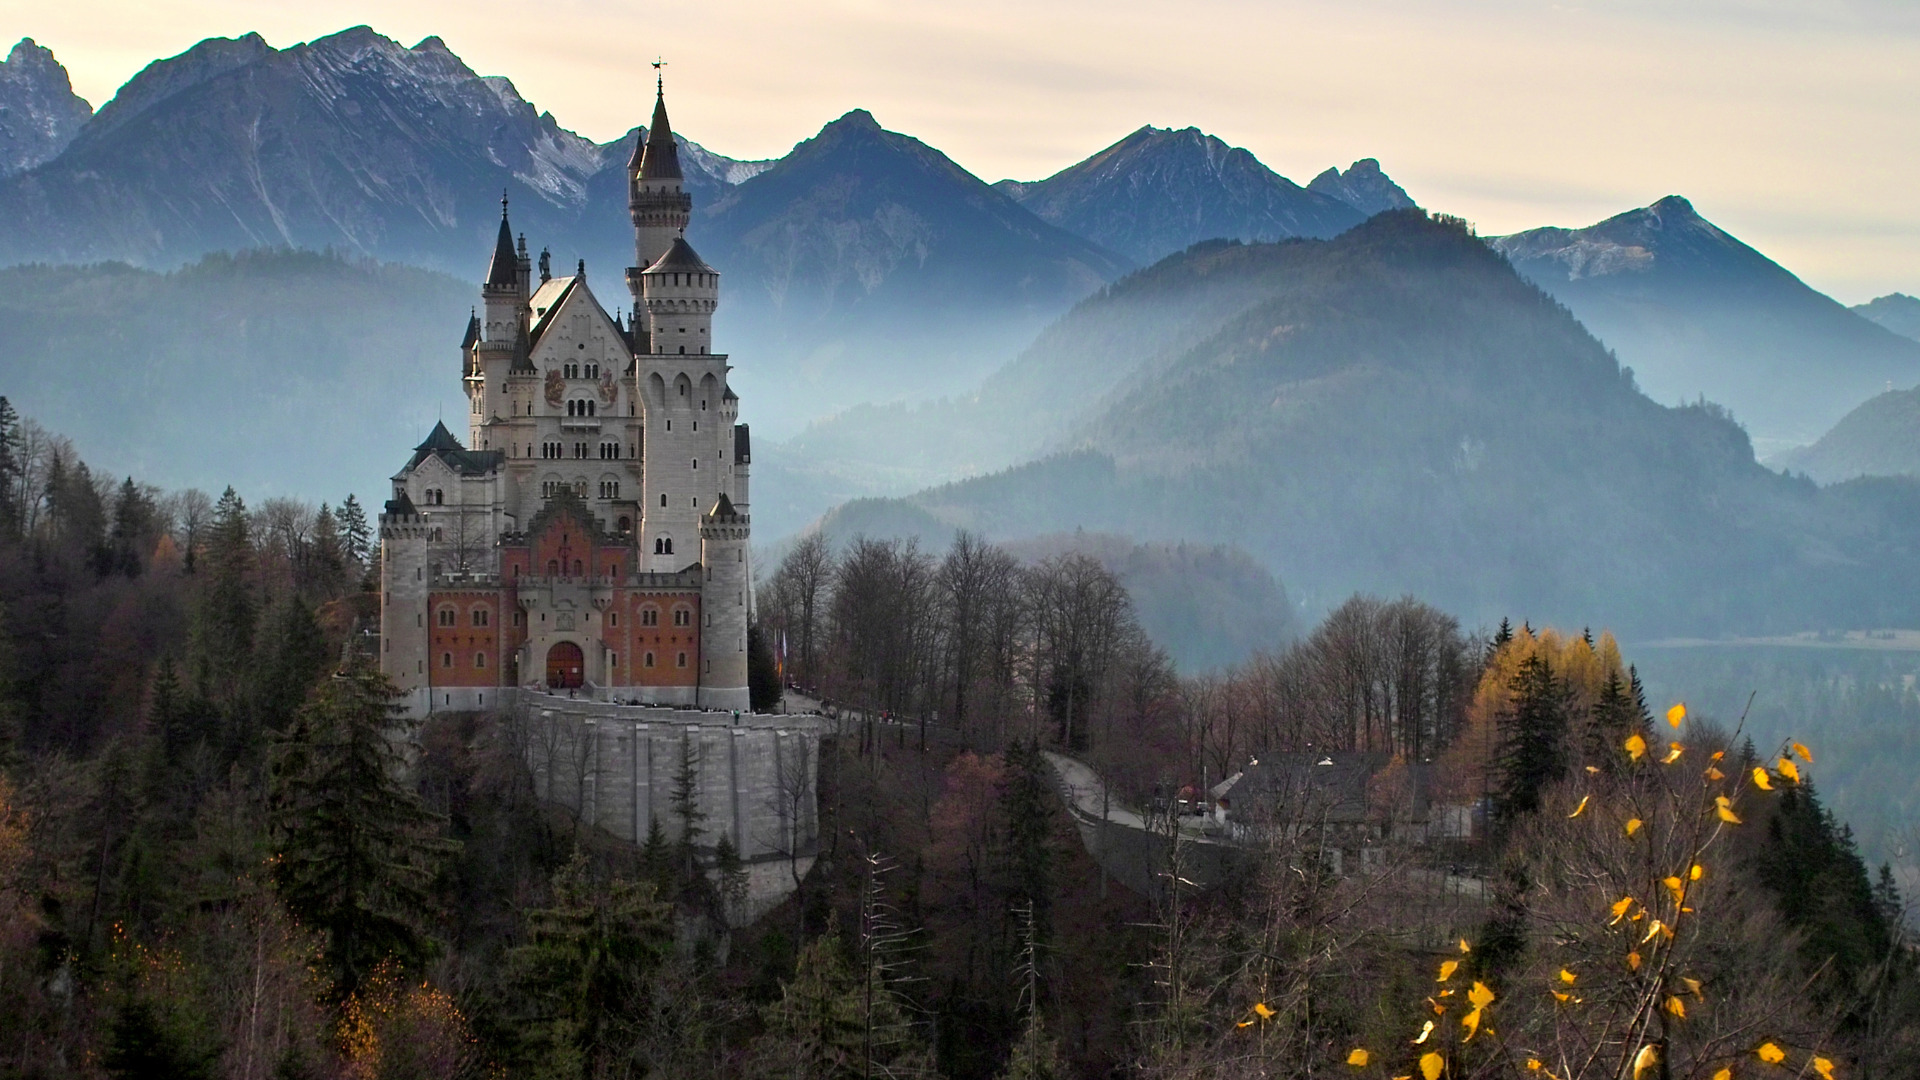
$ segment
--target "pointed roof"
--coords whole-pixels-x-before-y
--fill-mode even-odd
[[[505,457],[500,451],[465,449],[442,421],[437,423],[425,440],[415,448],[414,454],[402,474],[409,473],[429,457],[438,457],[451,468],[464,475],[483,475],[497,467]]]
[[[470,318],[460,347],[464,350],[473,347],[480,339],[480,322],[477,317],[477,313],[470,313]]]
[[[489,268],[486,285],[493,286],[515,287],[518,283],[519,256],[516,251],[514,240],[508,217],[508,200],[504,191],[501,202],[502,216],[496,246]]]
[[[677,271],[684,272],[717,273],[701,259],[684,237],[676,237],[667,251],[644,272],[651,273]]]
[[[656,102],[652,120],[648,128],[643,150],[636,150],[640,155],[639,177],[643,179],[682,179],[682,174],[664,102],[663,86],[657,88]]]

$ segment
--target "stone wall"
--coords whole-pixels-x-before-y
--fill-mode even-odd
[[[793,889],[793,873],[804,875],[818,846],[818,769],[822,723],[817,717],[742,714],[736,726],[730,713],[575,701],[525,693],[513,713],[539,795],[574,812],[582,821],[635,844],[644,842],[655,821],[669,839],[678,839],[683,825],[673,803],[683,775],[692,782],[699,816],[696,844],[709,853],[727,835],[750,867],[749,919],[772,906]]]

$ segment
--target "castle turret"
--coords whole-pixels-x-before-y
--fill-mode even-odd
[[[706,708],[747,710],[750,706],[747,653],[749,569],[748,560],[749,518],[736,510],[728,496],[722,493],[700,521],[703,572],[701,665],[699,703]]]
[[[664,102],[663,84],[657,83],[656,103],[645,141],[638,143],[628,166],[630,215],[635,231],[636,263],[627,276],[637,309],[642,305],[640,274],[666,254],[675,240],[684,237],[691,213],[691,197],[684,189],[682,173]]]
[[[427,669],[428,635],[426,620],[431,583],[427,579],[431,525],[418,511],[405,491],[396,486],[395,497],[387,502],[379,518],[381,598],[380,617],[380,668],[405,695],[407,706],[417,714],[424,712],[430,697],[430,676]]]

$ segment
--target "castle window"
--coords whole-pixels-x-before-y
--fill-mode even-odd
[[[516,610],[513,614],[512,625],[518,627],[522,625],[522,613]]]
[[[660,497],[660,504],[662,508],[666,508],[667,504],[667,495],[663,492]]]
[[[670,537],[666,538],[664,543],[665,549],[665,554],[670,555],[674,554],[673,540]]]
[[[617,668],[619,663],[619,659],[617,651],[609,654],[609,663],[611,667]]]
[[[575,560],[573,564],[573,575],[576,577],[584,577],[583,565],[580,560]]]
[[[482,669],[486,667],[486,657],[484,653],[475,653],[474,666],[477,669]]]
[[[678,350],[679,354],[684,355],[686,352],[686,345],[681,345]]]
[[[444,627],[453,627],[456,623],[456,614],[453,608],[440,608],[437,613],[437,625]]]
[[[643,626],[658,626],[658,610],[652,607],[642,608],[641,615],[641,621]]]
[[[678,626],[683,626],[692,625],[691,612],[685,608],[677,608],[673,613],[674,617],[673,621],[673,625]]]
[[[654,654],[651,652],[645,652],[643,660],[643,667],[650,668],[654,667]]]
[[[489,626],[490,615],[489,610],[485,608],[475,608],[472,613],[472,625],[478,627]]]
[[[451,669],[452,665],[452,654],[450,653],[443,653],[443,668]]]
[[[549,560],[547,577],[555,577],[559,576],[560,563],[556,560]]]
[[[618,611],[608,613],[608,626],[617,628],[618,624]],[[611,576],[613,568],[609,567],[609,576]]]
[[[684,669],[687,667],[687,655],[684,651],[677,654],[677,667]]]
[[[698,466],[698,459],[699,458],[695,457],[691,459],[692,461],[692,469],[697,472]]]
[[[618,530],[622,533],[631,532],[631,521],[630,517],[622,515],[618,520]]]

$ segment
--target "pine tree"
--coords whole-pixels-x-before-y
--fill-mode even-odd
[[[0,542],[13,542],[20,538],[24,517],[23,508],[20,503],[19,486],[25,463],[21,458],[22,450],[18,414],[6,396],[0,396]]]
[[[252,662],[258,611],[252,581],[255,555],[246,505],[229,486],[216,504],[208,538],[205,562],[206,577],[192,623],[193,673],[205,695],[229,703],[237,699],[240,685]]]
[[[341,999],[356,992],[381,961],[390,958],[407,968],[423,960],[430,949],[423,928],[430,909],[429,882],[451,846],[436,837],[441,823],[399,779],[404,763],[396,740],[406,733],[396,701],[398,690],[380,673],[360,670],[325,681],[277,748],[272,772],[273,879],[291,914],[324,935],[323,963]]]
[[[353,563],[370,570],[371,544],[372,536],[367,516],[354,495],[349,494],[335,513],[337,531],[341,539],[344,557]]]
[[[155,511],[152,501],[129,476],[123,482],[116,497],[109,540],[109,571],[121,574],[129,578],[137,577],[142,571],[149,544],[153,536]]]
[[[674,942],[669,908],[656,900],[652,885],[618,879],[594,881],[583,854],[579,852],[553,876],[551,905],[526,914],[527,943],[508,952],[507,961],[518,1038],[511,1064],[513,1074],[535,1077],[595,1077],[626,1073],[621,1058],[631,1045],[630,1033],[646,1013],[652,993],[651,976],[669,957]]]
[[[722,832],[715,849],[714,866],[718,882],[718,894],[722,904],[723,921],[729,925],[744,915],[750,882],[746,868],[729,832]]]
[[[697,847],[699,830],[706,817],[699,804],[700,771],[696,729],[688,728],[683,737],[679,759],[670,793],[670,809],[679,824],[679,834],[675,839],[676,870],[684,887],[692,887],[701,879],[698,868]]]
[[[274,614],[265,646],[263,661],[258,667],[254,699],[258,704],[260,722],[270,731],[284,728],[331,659],[324,635],[306,601],[295,595],[281,605]]]
[[[1006,781],[1000,798],[1007,831],[1004,859],[1005,892],[1013,905],[1030,905],[1036,938],[1043,944],[1050,939],[1052,890],[1052,790],[1050,771],[1035,742],[1015,743],[1006,750]]]
[[[1508,823],[1518,816],[1538,810],[1542,791],[1565,774],[1566,758],[1567,696],[1543,655],[1535,654],[1524,660],[1510,682],[1512,702],[1501,718],[1500,783],[1496,806],[1499,816]]]

